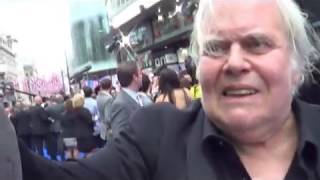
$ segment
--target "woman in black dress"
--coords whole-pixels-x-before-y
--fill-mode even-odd
[[[93,151],[97,146],[96,147],[95,139],[93,135],[94,129],[94,122],[92,118],[91,114],[89,110],[83,107],[84,103],[84,98],[81,94],[77,94],[73,97],[72,101],[73,107],[73,112],[74,116],[76,119],[74,126],[75,133],[77,140],[77,145],[78,149],[80,152],[89,153]]]

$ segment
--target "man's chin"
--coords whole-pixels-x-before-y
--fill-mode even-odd
[[[253,129],[260,124],[259,119],[258,117],[253,115],[253,113],[249,113],[241,112],[234,113],[229,112],[229,113],[224,114],[218,119],[217,120],[217,126],[219,124],[225,128],[231,131],[246,131],[252,129]]]

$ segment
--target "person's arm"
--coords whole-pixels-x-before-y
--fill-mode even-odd
[[[105,104],[103,111],[104,115],[103,123],[104,122],[106,124],[110,123],[110,119],[111,115],[110,115],[112,103],[113,102],[113,98],[111,97],[109,98],[107,98]]]
[[[30,152],[29,150],[20,143],[20,152],[22,159],[22,164],[24,180],[32,180],[36,179],[47,180],[152,180],[154,170],[155,171],[157,162],[161,136],[163,129],[162,123],[157,119],[151,119],[154,117],[154,113],[147,113],[142,111],[133,116],[131,124],[114,139],[109,142],[105,147],[94,154],[90,157],[76,162],[66,162],[60,163],[47,160]]]

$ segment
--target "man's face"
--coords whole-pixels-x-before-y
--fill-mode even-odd
[[[288,42],[283,29],[281,18],[274,0],[260,1],[262,0],[253,0],[246,3],[235,0],[222,0],[216,2],[214,9],[214,15],[210,19],[206,19],[206,23],[209,28],[205,32],[206,39],[204,52],[202,52],[198,68],[199,72],[199,80],[202,88],[203,96],[202,102],[205,110],[210,119],[214,121],[217,126],[232,135],[236,134],[264,126],[269,126],[283,122],[290,115],[290,107],[292,99],[292,90],[298,78],[298,74],[292,70],[290,60],[291,56],[291,52],[288,47]]]

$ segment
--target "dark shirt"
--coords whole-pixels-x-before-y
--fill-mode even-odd
[[[58,179],[61,180],[85,180],[89,179],[96,180],[183,180],[187,179],[192,180],[249,180],[250,178],[234,149],[228,141],[223,137],[221,133],[213,124],[209,122],[199,101],[192,103],[188,110],[180,111],[168,104],[160,104],[139,110],[132,118],[130,124],[120,135],[91,157],[77,162],[55,164],[32,154],[22,146],[20,146],[22,161],[24,180],[30,180],[36,178],[44,180]],[[298,122],[299,132],[299,142],[297,152],[286,176],[285,180],[309,180],[320,179],[320,171],[318,149],[320,142],[319,120],[320,114],[320,108],[296,100],[292,106],[296,118]]]

